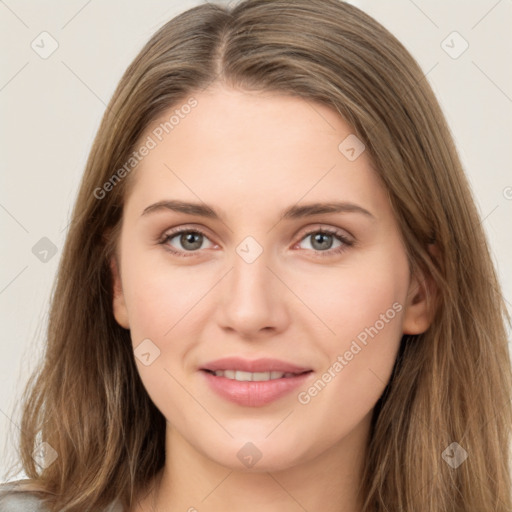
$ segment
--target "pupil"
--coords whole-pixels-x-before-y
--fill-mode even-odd
[[[181,235],[180,240],[181,243],[184,248],[191,250],[200,248],[202,244],[202,234],[198,233],[187,233]]]
[[[323,233],[317,233],[313,238],[313,242],[312,244],[315,249],[328,249],[331,247],[332,243],[332,235]]]

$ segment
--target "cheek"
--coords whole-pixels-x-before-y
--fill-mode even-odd
[[[328,273],[319,273],[302,286],[304,300],[329,328],[328,330],[314,319],[308,323],[318,347],[324,353],[324,364],[319,376],[322,381],[304,397],[304,402],[310,397],[319,406],[333,404],[333,411],[341,415],[345,410],[359,411],[353,417],[361,417],[374,405],[388,382],[396,357],[402,335],[402,320],[408,284],[409,274],[406,255],[401,251],[374,253],[371,258],[360,258],[352,264]]]
[[[127,298],[131,340],[136,355],[147,343],[159,355],[150,366],[146,366],[137,361],[139,372],[146,388],[155,404],[164,407],[167,399],[181,395],[183,391],[172,377],[182,380],[183,374],[188,368],[188,354],[194,350],[202,337],[201,332],[207,319],[211,317],[212,297],[210,293],[218,279],[218,273],[211,270],[200,272],[194,266],[186,267],[171,266],[161,255],[157,258],[147,258],[145,263],[142,256],[133,258],[131,268],[127,263],[126,267],[133,271],[127,280],[125,294]]]
[[[130,321],[132,336],[136,335],[164,340],[169,335],[173,328],[188,317],[188,312],[198,305],[202,296],[208,291],[208,275],[194,271],[193,266],[187,267],[172,266],[165,257],[164,249],[156,247],[152,254],[135,254],[126,260],[127,273],[124,279],[124,289]],[[211,276],[213,284],[215,276]]]
[[[295,275],[297,293],[314,313],[323,321],[324,327],[311,315],[306,316],[312,320],[308,323],[313,329],[313,319],[317,330],[321,328],[328,346],[333,346],[338,349],[376,323],[382,328],[380,318],[389,311],[388,317],[392,317],[394,333],[400,332],[400,319],[396,309],[403,309],[409,280],[406,255],[399,253],[388,256],[384,253],[379,254],[375,253],[369,257],[354,257],[345,265],[334,268],[320,268],[306,277]],[[393,306],[397,302],[401,307]]]
[[[138,371],[145,388],[154,404],[168,418],[172,417],[172,410],[184,408],[184,392],[179,383],[184,381],[181,365],[186,358],[187,353],[195,344],[189,340],[199,339],[198,323],[193,321],[202,306],[200,299],[204,294],[206,285],[200,287],[198,277],[182,268],[178,269],[158,264],[143,264],[141,257],[137,262],[133,261],[131,279],[126,279],[127,283],[125,293],[129,310],[131,339],[135,354]],[[150,364],[146,365],[137,355],[150,352]]]

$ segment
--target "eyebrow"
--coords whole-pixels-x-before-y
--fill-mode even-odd
[[[376,221],[376,217],[368,210],[354,203],[344,202],[326,202],[322,203],[318,202],[301,205],[294,205],[282,211],[280,219],[297,219],[321,214],[338,213],[357,213],[362,214]],[[216,212],[214,208],[204,203],[187,202],[178,200],[162,200],[150,205],[144,209],[141,216],[145,216],[157,212],[170,210],[171,211],[203,217],[215,220],[221,220],[220,215]]]

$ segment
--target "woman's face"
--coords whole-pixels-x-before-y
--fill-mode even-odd
[[[327,450],[346,447],[348,438],[367,436],[372,409],[389,381],[402,334],[423,332],[428,326],[425,302],[418,281],[410,276],[407,257],[387,195],[371,165],[368,153],[339,115],[328,107],[298,98],[268,93],[251,93],[216,87],[193,95],[194,101],[175,106],[148,128],[140,143],[148,148],[133,176],[135,185],[125,203],[117,260],[111,260],[115,279],[114,313],[119,324],[130,329],[137,366],[149,396],[168,421],[168,427],[194,451],[224,466],[260,470],[283,469],[315,458]],[[228,371],[214,376],[213,369]],[[222,358],[240,358],[225,363]]]

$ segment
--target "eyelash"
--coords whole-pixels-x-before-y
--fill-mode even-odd
[[[320,257],[326,257],[340,254],[355,243],[339,231],[335,229],[325,228],[318,228],[308,232],[300,239],[298,243],[310,236],[319,233],[328,235],[332,235],[340,241],[343,244],[334,249],[330,249],[325,251],[313,250],[315,254]],[[200,234],[209,239],[207,234],[199,228],[179,228],[165,234],[159,243],[165,247],[165,249],[174,255],[182,257],[188,257],[193,256],[200,250],[192,251],[177,251],[171,248],[167,243],[178,235],[185,233],[191,233]]]

